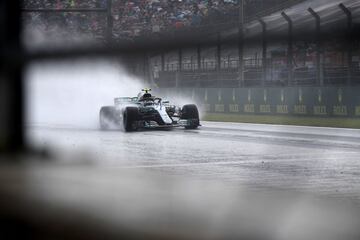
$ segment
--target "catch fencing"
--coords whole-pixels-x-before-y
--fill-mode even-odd
[[[303,116],[332,117],[360,117],[360,87],[275,87],[273,88],[187,88],[177,89],[175,93],[173,88],[161,89],[162,93],[166,95],[180,94],[184,99],[191,99],[198,104],[205,112],[212,113],[245,114],[272,115],[292,115]]]

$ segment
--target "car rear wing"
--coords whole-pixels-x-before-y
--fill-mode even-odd
[[[138,98],[136,97],[120,97],[118,98],[114,98],[114,104],[116,105],[120,105],[132,103],[133,104],[137,102],[138,100]]]

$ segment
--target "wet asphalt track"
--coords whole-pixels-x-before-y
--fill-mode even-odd
[[[29,142],[38,147],[47,147],[57,153],[60,159],[69,159],[65,156],[76,154],[79,163],[89,162],[98,167],[144,169],[151,171],[159,171],[164,174],[177,175],[224,182],[231,187],[243,185],[256,189],[270,188],[290,190],[342,198],[360,203],[360,130],[327,128],[225,123],[218,123],[202,122],[203,126],[198,130],[185,130],[181,129],[154,131],[140,131],[132,133],[125,133],[121,131],[104,131],[67,126],[45,125],[28,127],[28,136]]]

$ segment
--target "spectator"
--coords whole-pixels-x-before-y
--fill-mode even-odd
[[[233,10],[237,4],[237,0],[112,0],[113,33],[115,38],[123,38],[130,39],[142,34],[153,33],[158,33],[166,30],[181,29],[185,27],[195,27],[205,23],[211,23],[205,19],[216,18],[227,13],[227,11]],[[52,18],[48,21],[49,14],[45,14],[33,13],[33,15],[41,15],[45,25],[53,24],[58,21],[61,26],[66,26],[75,32],[87,33],[97,35],[102,32],[104,32],[106,16],[102,13],[51,13],[51,15],[60,15]],[[107,4],[107,0],[24,0],[24,8],[54,8],[58,9],[67,8],[106,8]]]

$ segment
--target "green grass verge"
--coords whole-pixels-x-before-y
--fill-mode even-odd
[[[321,118],[317,117],[312,117],[279,115],[253,115],[231,114],[207,113],[203,118],[204,121],[227,122],[247,123],[268,124],[290,125],[307,126],[329,127],[348,128],[356,128],[360,129],[360,118],[348,118],[326,117]]]

